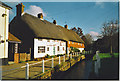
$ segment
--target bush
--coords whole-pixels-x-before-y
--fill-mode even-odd
[[[46,58],[50,58],[50,55],[47,54],[45,57]]]
[[[63,56],[63,54],[58,54],[57,57],[59,56]]]
[[[80,50],[74,47],[70,47],[71,49],[70,53],[75,52],[80,52]]]
[[[76,60],[78,60],[78,57],[73,58]]]
[[[55,58],[55,55],[51,56],[51,57]]]
[[[57,64],[54,68],[55,71],[58,71],[60,69],[61,65]]]

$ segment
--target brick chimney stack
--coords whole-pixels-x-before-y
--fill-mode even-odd
[[[19,3],[21,4],[16,5],[17,11],[17,15],[15,16],[21,16],[24,11],[24,7],[26,7],[22,4],[24,3]]]

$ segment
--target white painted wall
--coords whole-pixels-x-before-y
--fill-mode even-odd
[[[58,40],[50,40],[50,42],[47,41],[47,39],[42,39],[42,41],[37,39],[38,38],[34,38],[34,58],[38,58],[43,57],[47,54],[51,55],[50,56],[54,55],[53,50],[54,46],[55,48],[55,55],[60,54],[65,54],[66,52],[66,42]],[[38,53],[38,46],[45,46],[45,53]],[[47,51],[47,47],[49,47],[49,51]],[[59,47],[60,50],[58,52],[58,45]],[[64,51],[63,49],[64,46]],[[61,42],[61,46],[60,44]]]
[[[8,58],[8,42],[5,41],[8,40],[8,30],[9,16],[9,10],[4,8],[0,6],[0,36],[2,36],[2,38],[0,40],[4,40],[5,42],[0,44],[0,58]],[[2,18],[2,14],[7,14],[7,16],[3,17]]]

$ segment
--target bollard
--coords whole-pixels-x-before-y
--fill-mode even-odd
[[[29,79],[29,65],[30,64],[26,63],[26,79]]]
[[[98,65],[96,61],[95,60],[94,66],[95,64],[95,70],[94,68],[95,72],[95,73],[98,77]]]
[[[52,68],[54,68],[54,60],[52,56]]]
[[[60,63],[60,55],[59,57],[59,65]]]
[[[64,56],[64,63],[65,61],[65,54]]]
[[[42,61],[42,71],[44,74],[44,58]]]

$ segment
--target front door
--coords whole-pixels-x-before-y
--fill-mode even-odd
[[[55,47],[53,47],[53,53],[55,56]]]

